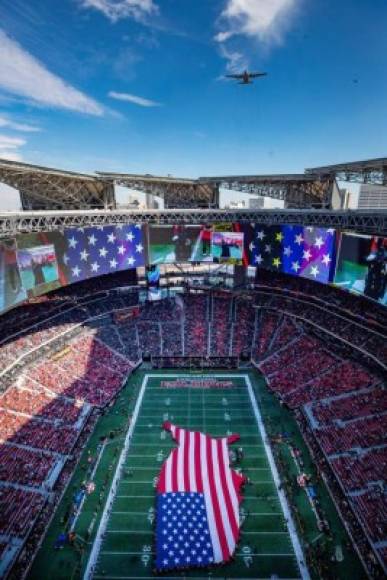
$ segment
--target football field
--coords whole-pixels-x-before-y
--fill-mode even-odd
[[[235,433],[240,434],[240,440],[229,448],[243,447],[243,458],[231,466],[250,478],[244,489],[240,512],[242,524],[240,541],[233,561],[223,566],[166,574],[167,578],[197,577],[204,578],[269,578],[273,575],[279,578],[308,578],[307,571],[297,563],[303,558],[282,491],[277,491],[278,475],[267,444],[258,406],[248,376],[222,373],[206,377],[230,382],[230,387],[203,388],[199,386],[169,388],[162,385],[163,381],[171,381],[188,375],[152,373],[144,377],[125,443],[93,546],[85,574],[86,578],[122,579],[149,578],[154,577],[154,551],[155,501],[157,478],[162,465],[175,444],[170,434],[162,429],[162,423],[167,420],[183,428],[223,437]],[[203,375],[189,375],[200,384]]]

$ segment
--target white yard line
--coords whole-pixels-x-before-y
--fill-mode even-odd
[[[124,445],[119,458],[109,492],[102,515],[98,529],[92,548],[84,575],[82,580],[91,580],[99,554],[102,545],[102,541],[106,528],[113,502],[115,498],[117,489],[117,484],[120,476],[121,470],[125,462],[127,454],[129,450],[131,439],[136,423],[148,380],[149,376],[145,374],[133,414],[131,423],[126,436]]]
[[[95,464],[90,477],[90,481],[93,481],[95,477],[96,472],[100,463],[102,456],[106,446],[106,442],[105,441],[102,445],[98,455],[97,460]],[[87,495],[86,493],[85,493],[78,508],[76,515],[70,529],[70,532],[74,530],[77,522],[82,511]]]
[[[296,529],[290,509],[288,505],[286,496],[283,490],[280,486],[281,483],[270,445],[269,446],[267,435],[257,403],[251,382],[249,376],[245,374],[245,379],[250,397],[251,403],[253,408],[257,423],[265,448],[267,456],[281,505],[284,515],[287,521],[287,526],[300,571],[303,580],[310,580],[310,576],[306,566],[304,557],[300,541],[298,537]]]

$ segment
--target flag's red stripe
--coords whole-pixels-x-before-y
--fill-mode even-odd
[[[235,541],[239,535],[239,529],[238,524],[231,500],[230,493],[226,477],[225,469],[229,468],[224,463],[222,440],[220,438],[217,442],[217,449],[219,461],[219,469],[221,484],[223,491],[224,498],[229,519],[234,539]]]
[[[201,468],[201,456],[200,439],[200,435],[199,431],[194,433],[195,441],[195,464],[196,484],[197,492],[203,493],[203,484]]]
[[[191,491],[189,473],[189,454],[191,439],[191,432],[187,430],[185,433],[184,459],[184,491]]]
[[[172,455],[172,467],[171,471],[172,471],[171,475],[172,489],[173,493],[178,491],[178,479],[177,475],[178,471],[178,456],[179,448],[173,450]],[[174,438],[179,442],[180,427],[176,427],[175,431]]]
[[[166,491],[165,476],[166,466],[166,462],[164,462],[160,473],[158,482],[157,489],[159,493],[165,493]]]
[[[216,527],[224,560],[228,560],[230,556],[226,537],[223,525],[222,516],[219,504],[214,476],[213,463],[218,458],[213,458],[212,449],[211,438],[206,436],[206,443],[207,463],[209,486],[211,495]]]

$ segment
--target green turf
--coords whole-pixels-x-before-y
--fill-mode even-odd
[[[151,379],[146,389],[125,466],[132,471],[132,475],[124,475],[120,482],[95,573],[95,577],[128,576],[136,578],[146,577],[152,574],[152,559],[147,560],[148,546],[152,546],[154,537],[152,517],[154,506],[154,479],[158,474],[163,458],[167,457],[172,445],[171,436],[160,429],[163,420],[167,419],[192,430],[199,430],[216,436],[225,435],[228,431],[239,432],[245,453],[243,468],[254,483],[246,487],[245,494],[248,500],[250,514],[246,519],[235,562],[212,572],[212,577],[236,577],[261,578],[275,572],[280,577],[298,577],[298,571],[290,539],[286,529],[271,473],[254,416],[244,380],[234,379],[235,389],[162,389],[159,379]],[[273,497],[271,507],[263,506],[259,509],[254,500],[257,493],[265,493]],[[204,576],[202,572],[186,572],[187,576]],[[245,550],[251,552],[251,561],[244,558]],[[122,574],[130,562],[130,572]]]
[[[173,445],[170,435],[160,429],[161,423],[167,418],[177,424],[216,435],[225,435],[227,431],[240,433],[245,456],[240,467],[253,483],[245,487],[242,509],[246,515],[235,562],[208,572],[189,572],[189,577],[261,578],[276,574],[281,578],[294,578],[298,576],[298,570],[270,470],[244,382],[234,377],[234,388],[225,390],[161,389],[158,380],[151,380],[147,386],[104,540],[96,569],[96,578],[125,577],[142,578],[152,576],[153,542],[153,510],[155,503],[154,479]],[[122,444],[124,436],[144,374],[137,370],[115,404],[99,421],[34,563],[29,577],[38,580],[81,578],[98,525],[102,509],[98,502],[104,503]],[[295,494],[293,500],[298,507],[305,540],[315,546],[319,544],[332,556],[337,545],[343,548],[344,561],[333,566],[337,578],[361,579],[364,575],[353,550],[345,548],[347,538],[323,484],[318,484],[319,497],[334,530],[334,541],[328,542],[319,536],[314,516],[303,492]],[[83,539],[76,542],[77,548],[67,546],[59,551],[53,549],[54,540],[64,528],[63,517],[71,502],[71,497],[84,477],[88,452],[94,453],[100,438],[115,429],[122,429],[105,449],[96,477],[96,491],[87,498],[75,531]],[[268,391],[262,378],[254,372],[250,374],[266,427],[271,431],[288,430],[301,449],[309,472],[313,473],[313,467],[291,414],[285,411]],[[293,477],[294,465],[285,445],[280,448],[286,471]],[[89,539],[87,534],[93,520],[94,524]],[[317,579],[318,573],[312,570],[312,576]],[[230,422],[224,414],[228,412],[231,416]]]

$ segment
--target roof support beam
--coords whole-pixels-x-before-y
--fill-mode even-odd
[[[129,223],[158,224],[210,224],[247,221],[271,225],[289,224],[331,228],[387,237],[387,211],[374,210],[362,211],[295,210],[229,210],[207,209],[199,210],[172,209],[168,210],[158,210],[68,211],[20,212],[0,214],[0,237],[7,237],[22,233],[58,230],[74,227],[84,227],[104,225],[116,225]]]

